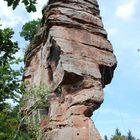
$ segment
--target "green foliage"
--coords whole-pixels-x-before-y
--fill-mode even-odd
[[[41,19],[38,18],[37,20],[33,20],[28,22],[23,25],[22,30],[20,33],[20,35],[22,38],[23,36],[25,40],[28,41],[32,41],[32,40],[37,32],[39,31],[39,26],[41,22]]]
[[[116,129],[115,135],[113,136],[112,136],[111,140],[126,140],[125,137],[126,136],[123,136],[119,130],[120,129]]]
[[[37,138],[41,140],[43,135],[44,135],[43,127],[42,129],[39,124],[32,123],[28,123],[28,132],[27,130],[28,136],[32,139],[37,139]]]
[[[21,120],[19,120],[18,115],[18,111],[19,105],[16,107],[11,107],[11,105],[5,102],[8,99],[12,99],[16,101],[19,101],[19,95],[22,94],[21,87],[21,82],[19,78],[23,73],[23,69],[21,68],[14,70],[14,66],[18,65],[22,60],[18,58],[17,59],[15,55],[19,50],[18,43],[11,40],[14,34],[14,32],[11,28],[7,28],[5,29],[0,29],[0,140],[32,140],[33,136],[35,132],[40,132],[41,134],[41,130],[36,129],[36,131],[31,131],[28,129],[29,131],[26,131],[26,129],[20,129],[21,124]],[[30,27],[31,29],[34,28],[32,34],[29,35],[31,40],[31,36],[35,34],[37,31],[37,26],[33,26],[39,22],[39,18],[36,23],[33,21]],[[8,0],[7,1],[11,7],[13,5],[12,1]],[[41,106],[41,102],[38,101],[36,106]],[[41,98],[45,97],[41,94],[43,93],[42,91],[40,96]],[[33,128],[32,125],[30,128]],[[10,4],[11,1],[11,5]]]
[[[104,140],[108,140],[108,138],[105,134],[104,139]]]
[[[20,2],[24,4],[27,11],[30,12],[35,12],[36,10],[36,6],[35,5],[37,4],[37,0],[3,0],[7,2],[8,6],[12,6],[13,10],[18,6]]]
[[[19,122],[17,117],[18,113],[18,106],[16,107],[11,107],[11,105],[7,103],[6,102],[7,99],[12,99],[15,101],[19,101],[19,96],[21,93],[20,86],[20,82],[19,77],[22,75],[23,69],[21,68],[15,70],[13,67],[18,65],[22,60],[23,59],[16,58],[15,54],[19,51],[18,43],[11,40],[14,34],[14,32],[13,30],[9,28],[4,28],[6,29],[0,29],[0,140],[13,140],[13,138],[15,134],[18,127]]]
[[[127,140],[136,140],[134,136],[133,138],[131,131],[130,130],[128,131]]]
[[[41,84],[37,86],[33,85],[35,86],[33,86],[29,84],[30,85],[25,85],[29,87],[25,89],[27,90],[25,90],[23,95],[24,95],[21,101],[21,105],[22,107],[27,104],[28,100],[28,99],[32,98],[34,101],[34,102],[30,108],[31,109],[26,111],[24,115],[26,115],[30,114],[35,110],[39,108],[43,108],[48,106],[49,105],[48,102],[48,96],[49,96],[51,92],[49,88],[44,84]]]
[[[15,99],[13,100],[17,101],[19,93],[21,93],[20,88],[20,86],[19,75],[20,77],[24,69],[20,68],[19,70],[14,70],[13,68],[13,64],[19,64],[22,60],[18,58],[15,57],[15,54],[19,51],[18,44],[17,42],[13,42],[12,39],[14,33],[12,29],[8,28],[4,29],[0,29],[0,104],[4,102],[7,99]]]
[[[17,105],[17,106],[12,108],[8,103],[6,103],[0,104],[0,140],[31,140],[34,138],[39,137],[41,138],[44,132],[41,128],[40,129],[39,123],[27,121],[27,125],[23,125],[25,120],[28,120],[29,114],[32,114],[38,108],[40,108],[48,106],[47,96],[48,97],[50,93],[50,91],[47,86],[43,85],[39,85],[41,86],[32,86],[28,87],[28,89],[25,94],[26,100],[26,102],[29,97],[29,96],[34,94],[35,98],[37,98],[37,100],[36,102],[30,109],[26,114],[24,114],[23,118],[21,118],[19,112],[19,108],[21,108],[21,106]]]
[[[28,138],[29,140],[37,137],[41,139],[41,136],[42,138],[44,132],[42,128],[40,127],[40,123],[37,121],[34,122],[31,118],[34,117],[35,113],[36,113],[37,109],[47,108],[49,106],[48,101],[48,96],[50,95],[50,91],[48,87],[44,84],[41,84],[37,86],[34,86],[30,85],[30,83],[26,81],[23,85],[26,89],[25,89],[23,98],[22,98],[20,106],[24,108],[24,104],[26,107],[27,103],[28,105],[29,99],[33,99],[34,101],[31,107],[25,111],[21,113],[20,114],[21,118],[19,119],[21,120],[20,123],[19,128],[15,137],[15,139],[22,136],[26,133],[29,138]],[[22,127],[24,126],[24,130]],[[23,129],[23,131],[21,130]]]
[[[10,140],[14,134],[17,127],[17,123],[16,114],[15,112],[17,111],[11,109],[10,105],[6,103],[4,103],[0,105],[0,111],[1,109],[0,114],[0,139],[3,140]]]
[[[32,96],[33,95],[38,98],[39,96],[41,99],[41,100],[45,98],[47,99],[48,95],[49,96],[51,91],[50,90],[47,85],[43,84],[37,85],[30,85],[30,83],[26,86],[28,86],[25,92],[26,97],[27,96],[31,95]]]
[[[10,104],[6,103],[4,103],[0,105],[0,111],[1,109],[0,114],[0,140],[14,140],[14,137],[16,133],[19,126],[19,120],[17,116],[18,116],[18,114],[19,106],[17,106],[13,108],[12,108]],[[24,131],[20,131],[18,136],[17,136],[15,140],[31,140],[30,136],[25,133]]]
[[[117,128],[114,135],[112,135],[111,140],[139,140],[137,139],[133,136],[132,135],[131,131],[129,130],[126,136],[121,134],[121,133],[118,128]],[[107,135],[106,137],[105,135],[104,140],[108,140]]]

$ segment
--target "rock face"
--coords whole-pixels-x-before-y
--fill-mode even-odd
[[[37,139],[46,140],[101,140],[101,138],[91,119],[92,112],[99,108],[104,99],[103,94],[103,89],[105,85],[110,83],[113,76],[113,72],[116,66],[116,59],[113,53],[112,45],[107,38],[107,34],[103,26],[99,12],[99,7],[96,0],[49,0],[47,8],[43,10],[42,26],[39,33],[36,36],[29,49],[26,54],[25,60],[26,70],[24,76],[24,81],[29,81],[31,85],[39,85],[43,83],[51,89],[51,94],[48,98],[49,104],[48,108],[43,107],[44,113],[44,117],[39,118],[39,123],[45,132],[42,137]],[[31,100],[29,97],[26,101],[26,106],[25,110],[28,110],[35,104],[36,100]]]

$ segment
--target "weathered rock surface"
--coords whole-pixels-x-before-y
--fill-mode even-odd
[[[49,105],[48,117],[47,121],[40,120],[42,126],[45,131],[44,136],[40,139],[45,140],[102,140],[92,121],[90,118],[93,111],[99,108],[104,99],[103,94],[103,89],[105,85],[110,83],[113,76],[113,72],[116,66],[116,59],[113,53],[112,45],[107,38],[107,34],[103,26],[99,12],[99,8],[98,4],[96,0],[49,0],[48,5],[48,13],[44,12],[43,19],[43,23],[41,28],[41,32],[35,37],[34,41],[31,45],[30,50],[27,51],[25,59],[26,71],[24,75],[24,80],[30,81],[31,85],[39,85],[41,82],[49,86],[52,92],[49,101],[50,107]],[[28,99],[27,104],[27,111],[30,107],[30,99]]]

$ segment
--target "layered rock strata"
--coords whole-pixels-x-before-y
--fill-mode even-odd
[[[107,38],[107,34],[102,23],[98,4],[96,0],[49,0],[47,10],[44,7],[43,13],[42,26],[39,33],[36,36],[26,54],[25,61],[26,70],[24,76],[24,81],[29,81],[31,85],[39,85],[43,83],[51,89],[51,95],[47,99],[50,105],[42,108],[45,110],[44,116],[38,121],[45,132],[41,139],[44,140],[102,140],[90,117],[95,110],[99,108],[102,103],[104,98],[103,93],[103,89],[105,85],[110,83],[112,79],[114,70],[116,66],[116,59],[113,53],[112,45]],[[31,100],[29,97],[26,101],[26,106],[25,110],[29,110],[35,104],[36,100]],[[47,119],[43,119],[46,115]]]

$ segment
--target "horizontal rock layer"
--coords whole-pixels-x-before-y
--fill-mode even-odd
[[[103,101],[103,87],[111,82],[113,76],[113,72],[116,66],[116,59],[113,53],[112,45],[107,38],[107,34],[103,26],[100,15],[98,4],[96,0],[49,0],[47,10],[44,7],[43,13],[42,26],[39,33],[36,36],[31,44],[30,49],[27,51],[25,59],[26,71],[24,75],[24,81],[30,81],[31,85],[38,85],[43,83],[50,87],[52,92],[49,101],[48,121],[39,120],[45,122],[41,125],[46,132],[41,140],[100,140],[101,138],[93,123],[90,118],[93,111],[100,107],[100,106]],[[31,106],[30,99],[26,102],[26,110],[29,110]],[[36,100],[31,104],[35,104]]]

